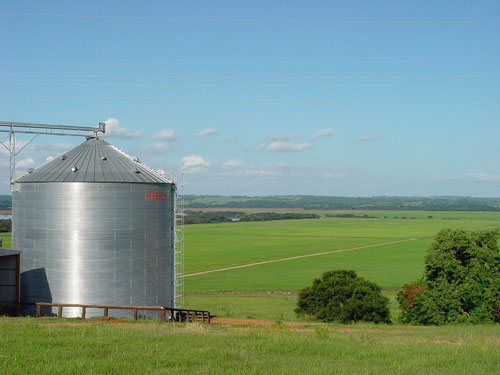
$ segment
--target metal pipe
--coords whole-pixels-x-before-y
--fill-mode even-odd
[[[0,121],[0,126],[12,128],[26,128],[47,129],[76,131],[102,132],[103,134],[105,131],[105,123],[99,123],[98,127],[79,126],[61,125],[52,125],[46,124],[28,123],[14,122],[4,121]]]
[[[32,131],[14,130],[15,133],[22,134],[26,134],[47,135],[68,136],[77,136],[81,137],[84,136],[88,136],[88,135],[77,133],[71,134],[73,133],[61,133],[49,131],[43,132]],[[9,130],[4,130],[0,129],[0,133],[11,133],[11,131]]]
[[[82,134],[81,132],[93,133],[93,137],[97,137],[98,133],[105,133],[106,123],[99,122],[98,127],[78,126],[41,124],[33,123],[28,123],[5,121],[0,121],[0,127],[9,128],[7,129],[0,129],[0,133],[9,133],[9,145],[8,149],[0,140],[0,143],[9,151],[10,159],[10,177],[11,191],[15,190],[16,155],[26,147],[39,135],[77,136],[87,136],[90,134]],[[32,134],[36,136],[17,152],[16,151],[16,140],[15,135],[16,133],[25,134]],[[37,131],[32,129],[43,129]]]

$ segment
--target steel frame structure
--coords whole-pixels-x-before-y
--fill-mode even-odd
[[[184,181],[183,174],[180,175],[180,179],[177,174],[173,173],[171,174],[166,174],[166,177],[174,183],[175,187],[175,199],[174,213],[175,217],[174,224],[175,225],[174,230],[174,288],[175,308],[179,308],[184,306],[184,218],[185,214],[184,209],[184,193],[183,195]]]
[[[8,143],[0,141],[0,144],[9,152],[10,158],[10,182],[12,191],[16,190],[15,176],[16,166],[16,156],[32,143],[38,136],[43,135],[72,136],[97,137],[99,133],[105,133],[106,129],[105,123],[99,123],[97,127],[57,125],[0,121],[0,133],[9,133]],[[184,183],[182,173],[179,179],[177,174],[169,174],[161,173],[167,177],[174,185],[174,195],[173,204],[174,208],[173,233],[173,241],[174,249],[172,262],[174,270],[173,284],[174,304],[174,308],[179,308],[184,306],[184,284],[183,280],[184,270],[184,201],[183,191]],[[18,149],[16,147],[16,133],[21,134],[28,134],[33,136],[28,142]]]
[[[14,190],[16,162],[16,156],[28,146],[40,135],[76,136],[82,136],[86,137],[91,136],[97,137],[98,133],[105,133],[105,123],[99,123],[97,127],[59,125],[55,125],[31,123],[0,121],[0,133],[9,133],[9,138],[8,145],[1,141],[0,144],[9,152],[10,164],[9,176],[10,180],[11,190]],[[20,150],[16,150],[16,133],[21,134],[30,134],[34,135]]]

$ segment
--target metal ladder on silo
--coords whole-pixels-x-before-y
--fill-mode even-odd
[[[184,306],[184,277],[183,279],[184,271],[184,209],[183,180],[183,176],[182,174],[179,182],[176,174],[175,176],[175,183],[177,191],[175,197],[175,231],[174,266],[175,278],[174,282],[175,292],[175,308],[179,308]]]

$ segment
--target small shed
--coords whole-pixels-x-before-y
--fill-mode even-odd
[[[11,249],[0,248],[0,315],[19,315],[19,295],[20,273],[20,251],[11,250]]]

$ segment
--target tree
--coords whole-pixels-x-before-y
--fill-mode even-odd
[[[11,232],[11,224],[12,224],[10,219],[8,219],[2,220],[4,219],[0,220],[0,232]]]
[[[423,278],[416,282],[404,286],[403,290],[398,295],[398,300],[402,311],[401,320],[407,323],[434,325],[465,322],[471,323],[492,322],[500,322],[500,256],[498,242],[498,231],[466,232],[462,230],[448,230],[440,231],[429,249],[425,261],[425,270]]]
[[[319,320],[326,322],[331,322],[336,321],[342,323],[348,323],[362,321],[381,323],[391,323],[388,305],[388,299],[381,295],[381,288],[375,284],[361,277],[358,277],[354,271],[344,270],[335,270],[333,271],[325,272],[320,279],[315,279],[311,287],[307,287],[300,292],[296,310],[294,311],[299,315],[307,315]]]

